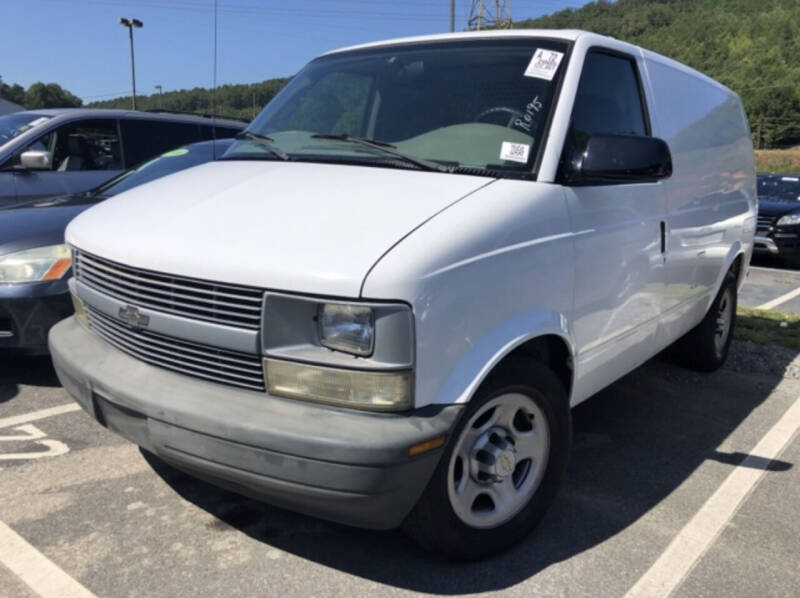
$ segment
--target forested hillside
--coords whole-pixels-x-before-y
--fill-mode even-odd
[[[265,104],[288,82],[290,78],[276,78],[253,84],[224,85],[217,88],[217,115],[240,118],[249,120],[262,109]],[[155,94],[147,96],[137,94],[137,109],[141,110],[162,108],[171,110],[211,114],[213,110],[213,97],[211,89],[197,87],[189,90],[164,92],[162,96]],[[131,108],[130,96],[91,103],[87,106],[102,108]]]
[[[618,0],[614,2],[599,0],[581,8],[564,10],[545,17],[515,23],[515,27],[569,28],[586,29],[635,43],[677,59],[723,82],[741,95],[749,116],[755,143],[761,147],[781,147],[800,144],[800,0]],[[289,79],[271,79],[258,84],[222,86],[218,91],[218,114],[250,118],[269,100]],[[149,96],[136,96],[140,108],[158,108],[202,112],[212,112],[211,92],[203,87]],[[129,107],[130,97],[89,104],[100,107]]]
[[[715,78],[739,93],[748,113],[755,143],[761,147],[778,147],[800,144],[800,0],[619,0],[612,2],[601,0],[575,10],[564,10],[545,17],[515,23],[515,27],[587,29],[640,45],[679,60]]]

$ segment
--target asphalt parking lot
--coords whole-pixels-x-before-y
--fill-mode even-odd
[[[574,410],[574,449],[564,489],[537,532],[510,552],[476,564],[449,563],[423,552],[400,532],[371,532],[344,527],[267,506],[202,483],[172,469],[98,425],[76,407],[60,388],[47,359],[4,359],[0,367],[0,596],[344,596],[409,594],[462,595],[498,592],[508,596],[721,596],[797,596],[800,592],[800,437],[800,356],[788,349],[735,342],[726,368],[707,376],[683,370],[667,356],[657,357]],[[742,304],[754,307],[778,300],[800,287],[800,272],[754,268],[740,298]],[[776,309],[800,308],[797,297],[782,300]]]

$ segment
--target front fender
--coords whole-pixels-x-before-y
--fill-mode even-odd
[[[568,346],[570,356],[574,356],[574,345],[570,336],[567,318],[562,313],[546,310],[536,310],[523,313],[502,322],[491,329],[466,352],[447,377],[434,398],[434,404],[467,403],[485,378],[501,361],[518,347],[532,339],[548,335],[555,335],[563,339]]]

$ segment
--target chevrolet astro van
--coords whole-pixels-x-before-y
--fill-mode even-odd
[[[738,96],[709,78],[654,52],[582,31],[514,30],[416,37],[333,51],[312,61],[270,102],[220,160],[165,177],[112,198],[76,217],[65,234],[75,267],[71,285],[77,315],[58,324],[49,335],[54,364],[65,388],[94,419],[178,468],[222,486],[303,513],[367,528],[405,527],[423,546],[454,558],[478,558],[504,549],[529,534],[553,500],[566,468],[571,438],[570,409],[675,342],[688,365],[709,372],[724,363],[734,328],[737,293],[750,262],[756,218],[756,181],[750,131]]]

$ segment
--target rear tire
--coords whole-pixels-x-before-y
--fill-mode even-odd
[[[679,358],[685,367],[704,372],[712,372],[721,367],[725,362],[733,336],[735,326],[737,303],[737,278],[735,272],[731,270],[726,275],[722,285],[702,322],[679,340],[676,347]]]
[[[405,531],[425,548],[453,559],[474,560],[506,550],[528,535],[539,522],[552,502],[566,468],[571,440],[571,422],[567,393],[553,372],[540,363],[516,360],[498,368],[481,386],[452,431],[444,454],[426,489],[404,524]]]

